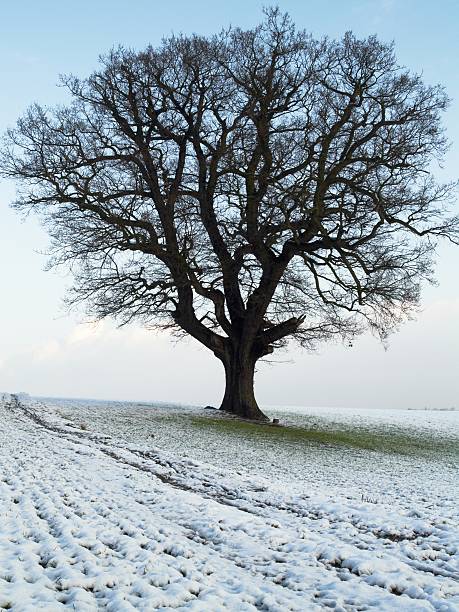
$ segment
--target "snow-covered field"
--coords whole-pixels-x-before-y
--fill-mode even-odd
[[[291,427],[278,428],[241,423],[213,412],[186,407],[27,398],[0,394],[0,608],[21,611],[74,609],[79,611],[178,610],[214,611],[356,610],[459,610],[459,413],[422,411],[269,410]]]

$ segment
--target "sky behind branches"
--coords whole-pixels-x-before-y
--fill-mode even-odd
[[[109,322],[96,325],[85,325],[83,313],[66,313],[62,307],[62,296],[72,280],[61,273],[45,272],[47,237],[35,218],[23,221],[7,206],[14,198],[14,185],[4,181],[0,185],[0,266],[1,278],[0,327],[0,391],[27,391],[32,394],[121,399],[174,401],[194,404],[219,402],[223,386],[222,368],[213,355],[190,340],[177,343],[165,334],[152,333],[133,326],[119,330]],[[388,351],[377,340],[367,334],[350,347],[324,346],[313,356],[291,345],[288,351],[274,356],[273,363],[260,364],[255,387],[260,404],[433,408],[459,407],[459,249],[445,244],[439,248],[437,272],[438,286],[424,289],[422,313],[391,338]],[[0,129],[3,133],[33,101],[47,106],[66,102],[66,92],[57,86],[59,74],[89,75],[97,66],[98,56],[118,45],[140,49],[174,32],[210,34],[232,24],[247,28],[261,21],[263,1],[173,0],[166,2],[135,0],[129,3],[113,0],[68,2],[24,0],[2,4],[0,31]],[[459,54],[459,0],[442,0],[436,4],[428,0],[297,0],[279,0],[278,6],[289,13],[299,28],[305,28],[317,36],[340,37],[347,29],[362,37],[375,33],[384,41],[394,40],[399,62],[422,74],[427,84],[443,83],[453,101],[445,119],[449,139],[453,142],[442,168],[433,168],[439,180],[459,179],[459,83],[457,61]]]

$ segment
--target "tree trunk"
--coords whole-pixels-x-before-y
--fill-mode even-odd
[[[261,421],[267,421],[269,420],[260,409],[256,401],[254,391],[254,376],[256,359],[244,358],[237,352],[232,351],[232,355],[227,357],[223,362],[225,368],[226,384],[224,397],[220,409],[244,418]]]

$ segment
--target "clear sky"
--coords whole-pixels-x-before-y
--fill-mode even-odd
[[[132,327],[118,330],[111,324],[85,325],[81,313],[66,314],[60,302],[71,279],[44,271],[47,237],[33,218],[22,223],[8,206],[14,195],[14,186],[3,181],[0,185],[0,391],[26,391],[32,394],[195,403],[218,403],[224,379],[216,359],[191,341],[176,343],[167,336]],[[439,286],[425,289],[422,314],[392,337],[387,351],[371,336],[362,337],[352,348],[325,346],[312,356],[293,347],[273,359],[278,363],[260,365],[255,388],[260,404],[389,407],[459,407],[459,249],[445,245],[439,249],[437,275]],[[260,21],[262,6],[270,3],[256,0],[172,0],[168,2],[152,0],[31,1],[2,2],[0,29],[0,131],[11,125],[32,101],[50,105],[66,100],[64,92],[56,86],[59,73],[89,74],[97,65],[97,57],[118,43],[139,49],[173,32],[208,34],[230,24],[250,27]],[[399,61],[422,75],[427,83],[443,83],[453,101],[445,120],[452,146],[443,166],[435,171],[442,180],[459,178],[459,0],[400,0],[280,0],[276,3],[293,17],[298,26],[319,35],[340,36],[348,29],[361,36],[375,33],[385,41],[394,40]]]

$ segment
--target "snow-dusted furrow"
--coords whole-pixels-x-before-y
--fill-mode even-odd
[[[250,478],[153,449],[137,448],[122,441],[72,428],[49,409],[34,402],[22,403],[12,396],[0,403],[0,427],[2,446],[0,461],[0,607],[21,611],[74,609],[115,611],[168,609],[205,610],[308,610],[332,608],[336,610],[432,610],[451,611],[459,609],[459,536],[454,517],[420,509],[370,503],[344,495],[339,499],[269,482],[258,476]]]

